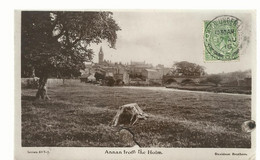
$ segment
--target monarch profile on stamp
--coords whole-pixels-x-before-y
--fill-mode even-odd
[[[238,18],[231,16],[224,15],[226,16],[221,16],[217,17],[210,21],[204,21],[204,47],[205,47],[204,51],[205,61],[228,61],[237,60],[239,59],[240,35],[241,22]]]

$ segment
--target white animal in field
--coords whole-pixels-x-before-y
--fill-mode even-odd
[[[120,124],[129,125],[134,125],[137,121],[138,120],[147,119],[148,117],[148,115],[142,111],[142,110],[138,105],[137,103],[130,103],[132,104],[127,104],[119,107],[119,109],[112,122],[112,126],[116,126]]]

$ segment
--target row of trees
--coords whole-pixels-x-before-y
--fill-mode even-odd
[[[85,69],[84,62],[92,60],[93,52],[89,45],[93,43],[99,44],[105,39],[111,48],[115,48],[117,37],[117,32],[121,29],[113,18],[112,12],[81,12],[41,11],[22,11],[22,17],[21,46],[22,76],[26,76],[27,73],[32,74],[40,78],[39,83],[39,88],[37,94],[37,98],[45,98],[47,96],[45,91],[47,79],[53,75],[59,75],[60,77],[69,76],[78,76],[80,73],[80,69]]]
[[[178,77],[197,77],[206,76],[206,82],[210,82],[215,84],[217,87],[221,82],[225,81],[230,83],[234,82],[239,83],[239,81],[243,79],[249,77],[247,76],[251,77],[251,72],[250,70],[244,71],[239,71],[227,73],[213,74],[207,74],[205,71],[205,67],[203,66],[198,65],[198,64],[185,61],[180,61],[182,62],[178,62],[174,63],[171,72],[167,75],[172,75]]]
[[[207,75],[207,79],[206,79],[207,81],[215,84],[216,86],[223,82],[229,85],[239,85],[241,80],[249,79],[250,81],[251,75],[251,70],[248,70],[244,71],[238,71],[227,73],[213,74]]]

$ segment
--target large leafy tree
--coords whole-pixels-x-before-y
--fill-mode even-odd
[[[173,64],[172,71],[172,75],[184,77],[189,76],[193,77],[193,76],[197,77],[204,76],[206,74],[205,69],[206,68],[202,66],[195,63],[193,63],[185,61],[180,61],[182,62],[177,62]]]
[[[112,12],[72,12],[50,11],[24,11],[22,14],[21,53],[22,67],[21,65],[22,76],[27,76],[34,75],[40,78],[39,83],[39,88],[36,97],[45,99],[47,97],[46,90],[46,85],[47,79],[51,76],[78,76],[80,72],[79,71],[85,67],[84,62],[92,60],[93,50],[89,47],[93,43],[99,44],[105,40],[111,48],[115,48],[117,37],[117,32],[120,28],[113,18]]]

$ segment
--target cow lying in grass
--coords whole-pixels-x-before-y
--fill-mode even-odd
[[[139,107],[137,103],[130,103],[132,104],[127,104],[119,107],[119,109],[117,113],[112,122],[112,126],[116,126],[121,124],[126,125],[134,125],[137,121],[139,118],[140,120],[147,119],[148,117],[148,115],[142,111],[140,107]]]

